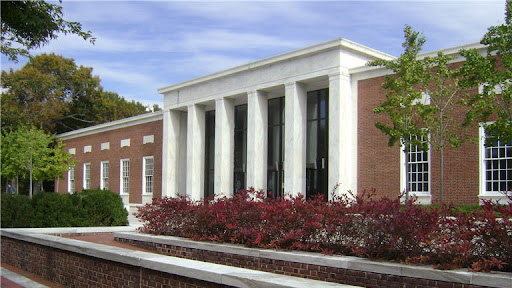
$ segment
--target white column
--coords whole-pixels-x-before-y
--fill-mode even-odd
[[[204,192],[204,173],[205,139],[205,109],[200,105],[192,105],[188,107],[187,128],[187,160],[186,191],[186,195],[190,197],[193,200],[199,200],[203,198]]]
[[[285,141],[284,166],[284,191],[291,196],[302,194],[305,195],[306,189],[306,150],[307,114],[307,94],[303,85],[299,83],[294,82],[285,84]]]
[[[331,192],[335,185],[339,185],[336,191],[337,195],[343,195],[349,190],[356,192],[357,186],[357,100],[352,92],[351,86],[350,77],[347,71],[343,71],[329,76],[329,150],[328,193],[330,198]]]
[[[266,190],[267,180],[267,169],[268,129],[268,102],[267,93],[260,91],[252,91],[248,93],[248,120],[247,143],[247,188],[252,187],[257,190],[261,189]]]
[[[162,197],[176,197],[179,193],[179,175],[178,171],[179,171],[180,141],[182,131],[181,126],[181,116],[182,112],[170,110],[163,113],[163,120],[162,167]]]
[[[225,196],[229,197],[233,196],[234,158],[233,159],[234,149],[234,103],[232,99],[223,98],[216,101],[215,124],[215,168],[214,191],[215,197],[220,197]]]

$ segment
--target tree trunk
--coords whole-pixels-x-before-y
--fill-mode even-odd
[[[442,206],[443,202],[443,194],[444,170],[444,147],[441,147],[440,152],[440,203]]]

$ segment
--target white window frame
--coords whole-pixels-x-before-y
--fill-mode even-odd
[[[485,145],[486,136],[485,135],[485,129],[482,123],[479,128],[479,155],[480,155],[479,159],[480,189],[480,195],[478,196],[485,197],[501,197],[499,198],[506,196],[500,192],[491,191],[487,191],[487,178],[485,150],[486,150]],[[505,157],[505,160],[510,157]],[[490,124],[493,122],[488,123],[486,124]]]
[[[83,166],[83,189],[91,189],[91,164],[89,163],[84,163]]]
[[[431,153],[432,148],[429,143],[429,148],[427,152],[428,174],[428,188],[429,186],[428,192],[423,192],[409,191],[409,196],[417,196],[419,204],[431,204],[432,200],[432,183],[431,179],[432,175],[431,168],[432,170]],[[405,164],[407,156],[405,152],[403,143],[401,143],[400,148],[400,187],[401,191],[405,191],[406,187],[406,171]]]
[[[109,161],[101,161],[100,164],[100,189],[109,189],[108,181],[109,181],[110,168]],[[107,165],[106,174],[105,172],[104,165],[106,164]]]
[[[130,189],[130,159],[126,158],[127,159],[121,159],[120,162],[120,194],[123,195],[129,195]],[[127,162],[128,164],[128,168],[127,175],[126,177],[123,172],[124,167],[123,163],[124,163]],[[126,188],[125,190],[125,179],[127,180],[126,185],[127,190]]]
[[[148,195],[152,195],[154,190],[154,182],[155,177],[154,168],[154,157],[152,156],[145,156],[147,157],[143,157],[142,180],[142,190],[143,194]],[[152,164],[152,174],[147,176],[146,171],[147,173],[146,168],[146,160],[148,160],[151,159],[153,163]],[[151,177],[151,187],[148,187],[148,182],[147,177]],[[151,191],[147,192],[148,188]]]
[[[73,193],[75,189],[75,165],[73,165],[68,172],[68,193]]]

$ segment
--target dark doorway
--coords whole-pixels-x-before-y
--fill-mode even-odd
[[[319,195],[323,195],[327,200],[328,160],[328,89],[312,91],[307,93],[307,137],[306,160],[306,197],[309,198]]]
[[[268,153],[267,192],[268,196],[276,198],[283,196],[284,186],[283,188],[284,176],[283,164],[284,154],[284,97],[277,98],[271,99],[268,102]]]
[[[238,190],[246,188],[246,174],[247,152],[247,104],[235,106],[235,116],[234,139],[234,193],[238,193]]]
[[[214,172],[215,144],[215,110],[212,111],[207,111],[205,115],[205,183],[204,185],[205,189],[204,194],[204,198],[214,198]]]

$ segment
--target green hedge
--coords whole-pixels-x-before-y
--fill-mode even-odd
[[[82,227],[105,226],[117,226],[128,225],[128,213],[124,207],[121,197],[112,191],[96,189],[97,190],[85,190],[80,193],[67,194],[49,193],[38,193],[31,199],[24,195],[9,195],[3,194],[1,200],[1,227],[6,228],[33,227]]]

